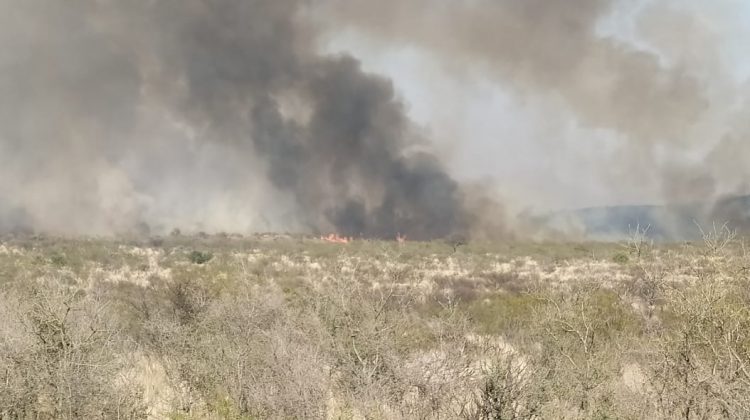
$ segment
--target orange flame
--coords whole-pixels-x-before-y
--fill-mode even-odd
[[[334,233],[332,233],[327,236],[322,236],[320,239],[323,241],[330,243],[347,244],[353,241],[353,238],[349,237],[344,237]]]

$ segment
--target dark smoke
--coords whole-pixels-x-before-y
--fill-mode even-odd
[[[34,231],[73,234],[112,234],[136,231],[162,233],[178,227],[184,230],[227,231],[286,230],[393,238],[398,232],[417,240],[455,234],[505,234],[508,229],[503,209],[485,194],[455,181],[413,125],[390,80],[366,72],[354,56],[321,54],[327,36],[350,29],[390,46],[419,48],[457,76],[489,79],[518,101],[541,104],[560,121],[610,135],[612,156],[589,163],[577,173],[582,189],[596,181],[622,191],[657,191],[664,204],[701,203],[701,219],[736,217],[747,220],[741,201],[726,199],[748,192],[747,171],[737,160],[748,153],[748,92],[738,94],[722,69],[712,33],[699,17],[648,1],[634,27],[654,39],[655,50],[601,31],[601,23],[628,2],[613,0],[389,0],[383,1],[341,0],[0,0],[0,231]],[[572,142],[561,142],[550,122],[540,148],[551,155]],[[512,231],[536,231],[515,219]],[[537,176],[555,186],[552,169]],[[549,124],[543,116],[533,123]],[[737,118],[722,116],[737,111]]]
[[[472,0],[462,1],[410,0],[373,1],[363,0],[327,0],[327,9],[319,15],[335,31],[344,26],[377,45],[407,45],[424,51],[442,65],[465,79],[491,79],[521,102],[532,97],[571,114],[576,124],[591,130],[606,130],[619,143],[611,158],[590,163],[594,175],[623,190],[629,187],[642,191],[654,184],[658,203],[679,206],[700,202],[704,210],[696,214],[700,222],[727,217],[736,227],[746,226],[746,218],[733,204],[728,211],[724,197],[748,194],[747,176],[739,157],[747,155],[749,130],[746,123],[727,129],[725,119],[736,112],[731,106],[743,93],[737,94],[720,53],[722,39],[701,14],[691,14],[689,4],[684,10],[674,9],[679,2],[646,1],[635,15],[633,24],[642,44],[602,32],[602,22],[632,3],[614,0]],[[550,152],[565,145],[554,136],[547,141]],[[737,118],[747,121],[747,105]],[[711,153],[705,154],[711,144],[718,144]],[[586,183],[587,174],[581,174],[580,183]],[[696,230],[692,220],[687,229]],[[749,102],[746,89],[742,100]],[[590,148],[603,147],[592,143]]]
[[[421,239],[444,236],[458,229],[463,230],[467,221],[462,209],[463,198],[457,184],[448,176],[439,162],[433,156],[420,154],[405,155],[408,138],[408,123],[389,82],[363,73],[355,60],[350,57],[318,58],[305,69],[301,93],[309,103],[311,114],[305,124],[287,120],[281,115],[278,104],[270,97],[254,106],[252,112],[254,124],[252,138],[257,150],[269,159],[271,181],[280,189],[292,192],[302,209],[315,209],[312,215],[322,215],[340,234],[391,237],[399,232]],[[315,220],[310,220],[310,226],[319,226]]]
[[[365,73],[351,56],[327,56],[316,53],[316,32],[309,23],[301,0],[139,0],[5,1],[0,2],[3,47],[0,106],[1,198],[7,198],[16,212],[0,211],[0,228],[13,228],[19,210],[36,230],[70,233],[114,233],[136,229],[145,222],[167,230],[169,224],[191,223],[211,227],[213,217],[236,220],[231,214],[247,185],[268,185],[259,194],[246,196],[262,211],[279,214],[282,226],[317,232],[333,230],[345,235],[392,238],[399,232],[418,240],[465,232],[471,222],[461,189],[435,157],[422,150],[390,81]],[[214,212],[212,200],[227,197],[229,204]]]

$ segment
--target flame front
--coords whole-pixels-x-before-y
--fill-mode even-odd
[[[335,233],[332,233],[327,236],[322,236],[320,239],[326,242],[332,243],[347,244],[353,241],[353,238],[349,237],[344,237],[339,235]]]

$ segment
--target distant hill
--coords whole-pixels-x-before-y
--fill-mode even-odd
[[[713,203],[691,203],[676,205],[635,205],[596,207],[556,212],[543,217],[543,224],[555,230],[580,233],[592,239],[620,239],[627,236],[638,227],[642,228],[649,227],[647,235],[656,240],[688,240],[700,238],[700,225],[704,230],[712,229],[714,224],[721,225],[727,223],[730,228],[745,232],[750,232],[750,195],[723,198]]]

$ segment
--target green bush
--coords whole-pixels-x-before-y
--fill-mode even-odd
[[[203,252],[195,250],[190,252],[188,256],[189,261],[195,264],[201,265],[206,263],[213,259],[213,254],[209,252]]]
[[[612,259],[614,263],[622,264],[626,264],[628,263],[630,259],[628,255],[620,252],[620,253],[615,254]]]

